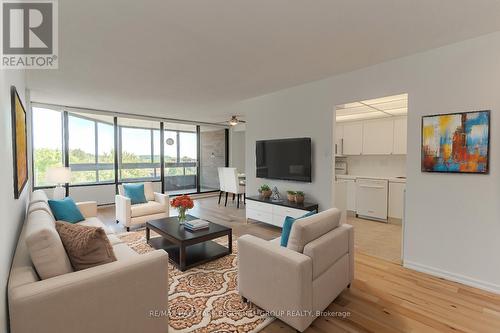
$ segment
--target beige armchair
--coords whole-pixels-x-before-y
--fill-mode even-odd
[[[280,238],[268,241],[249,235],[244,235],[238,239],[238,287],[240,295],[265,310],[270,311],[275,316],[299,331],[304,331],[320,313],[353,281],[354,267],[354,240],[353,227],[347,224],[339,225],[341,214],[340,210],[333,208],[309,217],[298,220],[293,225],[287,247],[280,246]]]
[[[153,186],[152,182],[145,182],[144,185],[145,196],[148,201],[147,203],[132,205],[130,199],[124,195],[123,185],[119,185],[118,188],[119,193],[115,198],[116,222],[121,223],[126,227],[127,231],[129,231],[132,225],[138,225],[146,223],[148,221],[156,219],[164,218],[169,216],[169,198],[167,194],[158,193],[154,192]]]

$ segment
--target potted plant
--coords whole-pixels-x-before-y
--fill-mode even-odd
[[[297,191],[295,195],[295,199],[296,203],[300,203],[299,204],[304,202],[304,192],[300,191]]]
[[[288,201],[294,202],[296,199],[296,192],[294,191],[289,191],[291,190],[287,191],[287,197]]]
[[[272,191],[269,185],[265,184],[262,184],[258,190],[258,191],[261,196],[265,198],[269,198],[271,196],[272,192]]]
[[[194,207],[194,203],[191,197],[187,195],[181,195],[171,200],[170,205],[178,210],[178,219],[180,224],[183,224],[186,220],[186,214],[187,210],[192,208]]]

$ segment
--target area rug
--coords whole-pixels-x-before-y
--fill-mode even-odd
[[[273,317],[267,315],[264,311],[252,304],[243,302],[237,291],[237,242],[233,240],[233,254],[215,260],[183,272],[179,271],[170,262],[168,267],[169,283],[169,332],[177,332],[181,333],[188,332],[204,333],[213,332],[236,332],[240,333],[247,332],[257,333],[273,321]],[[146,243],[144,230],[129,232],[117,236],[128,244],[132,249],[141,254],[155,250]],[[227,245],[227,237],[214,240],[222,245]]]

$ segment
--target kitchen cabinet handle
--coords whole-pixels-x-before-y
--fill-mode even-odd
[[[363,185],[359,185],[359,187],[366,188],[382,189],[384,189],[384,187],[382,186],[375,186]]]

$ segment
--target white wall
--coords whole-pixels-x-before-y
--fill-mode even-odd
[[[245,173],[245,157],[246,153],[245,146],[245,131],[239,131],[231,130],[230,140],[229,144],[230,150],[230,166],[237,168],[240,173]]]
[[[500,252],[500,175],[498,166],[500,162],[500,150],[496,148],[500,139],[500,119],[498,115],[500,105],[500,32],[381,64],[353,72],[306,84],[244,101],[231,108],[231,114],[245,114],[247,119],[246,134],[246,159],[247,191],[255,193],[258,184],[266,180],[255,179],[255,140],[263,139],[310,136],[313,143],[313,180],[312,184],[266,181],[279,186],[282,191],[290,187],[304,189],[308,195],[319,202],[321,210],[330,207],[334,201],[332,187],[332,134],[333,130],[332,111],[335,105],[361,100],[402,93],[409,93],[406,216],[404,260],[406,266],[498,292],[500,292],[500,265],[496,264],[496,254]],[[420,172],[420,124],[422,115],[483,109],[492,109],[490,175],[429,174]]]
[[[29,108],[26,102],[26,92],[25,94],[26,83],[25,72],[17,70],[0,70],[0,131],[1,135],[0,146],[0,156],[2,156],[2,163],[0,163],[0,210],[2,214],[0,232],[0,287],[2,291],[2,295],[0,299],[0,332],[7,332],[8,328],[7,324],[8,320],[7,307],[6,288],[12,259],[19,234],[21,230],[24,218],[31,185],[31,176],[18,201],[14,199],[13,184],[13,161],[12,146],[11,113],[11,104],[10,89],[11,85],[15,85],[19,94],[27,111],[28,123],[30,127],[30,121]],[[28,143],[31,141],[28,136]]]
[[[359,156],[349,156],[345,158],[348,164],[348,174],[359,176],[386,177],[391,177],[406,176],[406,155],[363,155]]]

